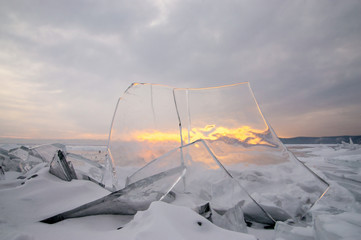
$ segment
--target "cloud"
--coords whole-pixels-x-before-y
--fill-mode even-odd
[[[132,82],[150,82],[183,87],[206,87],[250,81],[261,108],[277,132],[283,135],[335,135],[347,133],[361,134],[361,126],[358,120],[360,111],[361,70],[361,3],[357,1],[338,2],[322,1],[194,1],[69,1],[49,2],[39,1],[9,1],[0,3],[0,81],[4,88],[0,92],[0,109],[3,115],[0,119],[0,135],[33,136],[36,131],[39,136],[49,137],[92,134],[96,136],[107,134],[116,100]],[[334,127],[321,127],[326,120]]]

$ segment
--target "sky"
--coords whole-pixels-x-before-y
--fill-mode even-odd
[[[62,1],[26,0],[13,1],[0,0],[0,137],[33,138],[73,138],[106,139],[117,100],[132,82],[154,83],[186,88],[212,87],[249,81],[264,115],[277,134],[282,137],[311,136],[361,135],[361,1],[311,0],[267,0],[261,1],[223,0],[164,0],[92,1],[66,0]]]

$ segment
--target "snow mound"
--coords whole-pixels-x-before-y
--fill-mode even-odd
[[[182,206],[176,206],[158,201],[151,204],[148,210],[139,212],[135,215],[134,219],[121,230],[124,234],[128,235],[127,239],[171,239],[175,240],[192,239],[204,240],[219,239],[226,239],[230,240],[234,239],[255,240],[256,238],[252,235],[230,231],[218,227],[190,209]]]

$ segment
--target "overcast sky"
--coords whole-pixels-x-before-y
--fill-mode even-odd
[[[133,81],[164,84],[179,87],[208,87],[249,81],[264,114],[279,136],[327,136],[349,134],[354,135],[361,134],[361,1],[314,0],[290,1],[267,0],[261,1],[221,0],[157,1],[134,0],[124,1],[35,1],[10,1],[0,0],[0,137],[57,138],[106,138],[117,99]]]

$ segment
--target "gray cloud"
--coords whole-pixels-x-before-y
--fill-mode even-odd
[[[59,134],[65,136],[79,132],[97,134],[107,134],[116,100],[132,82],[150,82],[185,87],[204,87],[250,81],[261,108],[277,132],[282,136],[360,134],[361,91],[361,3],[357,1],[230,1],[160,1],[4,1],[0,3],[0,80],[5,89],[0,92],[0,110],[4,113],[0,120],[0,136],[27,136],[37,132],[43,136],[54,137]]]

